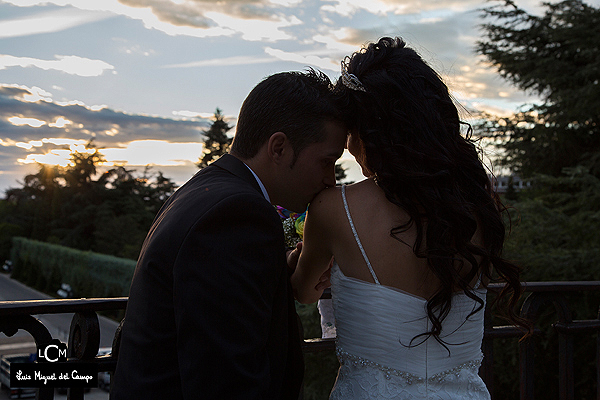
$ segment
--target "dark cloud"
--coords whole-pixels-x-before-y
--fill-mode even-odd
[[[23,88],[0,86],[0,139],[18,141],[39,140],[46,138],[94,139],[98,145],[107,146],[115,146],[135,140],[145,139],[164,140],[171,142],[197,142],[201,140],[201,130],[209,124],[206,120],[198,119],[183,120],[127,113],[107,108],[96,110],[81,104],[60,105],[55,102],[41,99],[36,101],[26,101],[25,96],[34,95],[31,91]],[[26,118],[33,118],[46,122],[46,124],[36,128],[26,125],[16,126],[8,120],[13,117]],[[49,126],[56,122],[59,117],[72,122],[62,127]]]
[[[184,26],[204,29],[217,26],[210,18],[205,17],[206,12],[219,12],[240,18],[251,19],[273,19],[275,12],[280,7],[264,0],[230,0],[226,1],[218,0],[197,0],[187,1],[181,4],[175,4],[170,1],[164,0],[118,0],[123,4],[132,7],[150,8],[160,21],[177,26]]]
[[[96,110],[81,104],[60,105],[50,99],[40,99],[36,101],[26,101],[35,96],[35,90],[23,87],[0,85],[0,191],[10,187],[18,187],[26,174],[35,172],[38,167],[34,164],[23,164],[20,160],[24,160],[31,154],[47,153],[53,150],[66,147],[58,143],[53,143],[42,139],[67,139],[87,141],[93,138],[97,148],[125,148],[131,141],[152,139],[173,143],[200,143],[202,139],[201,133],[209,124],[208,120],[200,118],[183,120],[127,113],[107,108]],[[155,167],[170,177],[169,173],[174,173],[173,179],[180,183],[188,179],[195,171],[194,163],[190,161],[181,166],[159,166]],[[12,122],[14,117],[35,119],[46,122],[41,126],[17,125]],[[49,126],[64,120],[72,121],[61,127]],[[16,144],[21,142],[35,145],[30,148]]]
[[[0,86],[0,94],[3,98],[4,96],[9,97],[23,97],[23,96],[31,94],[31,92],[23,88],[12,86]]]
[[[144,8],[148,7],[162,21],[178,26],[188,26],[202,28],[209,28],[211,24],[209,19],[203,16],[203,13],[199,11],[198,7],[192,3],[187,2],[183,4],[176,4],[159,0],[118,0],[124,5],[132,7]]]

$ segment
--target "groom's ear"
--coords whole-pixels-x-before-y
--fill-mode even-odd
[[[283,164],[288,156],[291,150],[291,146],[289,141],[285,133],[281,132],[276,132],[270,136],[267,145],[267,150],[269,157],[274,163],[279,164]]]

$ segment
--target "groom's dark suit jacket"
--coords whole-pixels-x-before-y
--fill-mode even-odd
[[[159,212],[144,243],[133,278],[123,329],[118,362],[112,386],[111,400],[149,399],[297,399],[303,375],[303,366],[297,322],[285,258],[283,231],[278,214],[264,197],[257,182],[248,168],[234,156],[226,155],[201,171],[172,195]]]

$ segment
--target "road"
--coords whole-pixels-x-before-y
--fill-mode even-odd
[[[0,301],[35,300],[48,299],[52,297],[28,287],[17,281],[11,279],[8,274],[0,273]],[[36,351],[33,339],[26,331],[20,330],[14,336],[8,337],[4,334],[0,332],[0,356],[10,354],[31,353]],[[57,338],[63,342],[67,342],[68,338],[69,330],[73,314],[49,314],[37,316],[49,330],[53,338]],[[100,347],[111,347],[113,339],[118,323],[105,317],[99,316],[100,328]],[[104,400],[108,399],[108,393],[99,389],[92,389],[91,392],[86,394],[85,398],[89,400]],[[0,392],[0,400],[8,399],[8,394],[5,389]],[[55,394],[55,399],[66,399],[66,395]]]

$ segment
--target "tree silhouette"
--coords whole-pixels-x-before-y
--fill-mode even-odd
[[[596,176],[600,176],[600,9],[590,6],[579,0],[567,0],[555,4],[543,3],[546,12],[541,16],[532,15],[521,9],[511,0],[503,0],[500,4],[482,9],[483,16],[488,22],[482,25],[483,39],[477,43],[477,51],[496,67],[499,74],[519,88],[541,96],[543,103],[525,107],[522,111],[510,118],[491,118],[482,127],[488,134],[504,139],[502,144],[506,151],[505,164],[525,178],[537,172],[558,176],[565,167],[584,166]]]
[[[67,183],[67,186],[72,186],[82,187],[87,186],[93,183],[93,179],[97,172],[97,166],[107,161],[104,157],[98,150],[91,140],[86,146],[86,151],[73,151],[71,154],[71,159],[69,164],[64,169],[63,175]]]
[[[488,22],[482,26],[484,34],[477,46],[477,51],[496,67],[502,76],[519,88],[541,96],[541,103],[523,107],[516,115],[506,118],[491,117],[482,127],[487,133],[500,139],[506,155],[502,162],[523,178],[534,176],[531,188],[519,191],[515,199],[507,192],[513,224],[504,247],[504,257],[514,261],[523,268],[522,280],[528,281],[599,280],[600,237],[597,233],[600,228],[600,84],[600,10],[577,0],[566,0],[554,4],[543,2],[544,13],[540,16],[531,15],[509,0],[504,0],[482,11]],[[593,398],[596,394],[588,383],[595,379],[593,355],[596,343],[583,340],[574,357],[579,361],[572,372],[575,382],[575,398]],[[536,368],[536,378],[546,379],[547,384],[536,387],[536,398],[552,398],[558,391],[557,381],[546,378],[553,375],[559,359],[547,351],[546,363]],[[518,398],[518,383],[506,368],[495,375],[496,398]],[[516,348],[506,347],[502,339],[493,345],[502,351],[494,354],[500,365],[514,366],[518,357]],[[592,296],[584,296],[573,301],[571,309],[579,315],[592,315],[598,311]],[[538,349],[558,348],[557,336],[545,331],[536,337]]]
[[[159,172],[154,174],[148,166],[140,177],[134,170],[117,165],[101,174],[97,170],[104,157],[91,142],[82,151],[72,151],[70,165],[63,167],[40,164],[37,173],[25,176],[22,187],[7,190],[5,199],[0,202],[0,250],[6,254],[12,233],[29,238],[97,252],[135,259],[154,217],[164,202],[176,190],[176,184]]]
[[[227,136],[227,132],[232,128],[224,119],[225,118],[221,111],[218,107],[214,114],[214,120],[209,128],[202,133],[205,135],[203,154],[199,159],[197,165],[200,169],[204,168],[224,154],[227,153],[232,142],[233,138]]]

